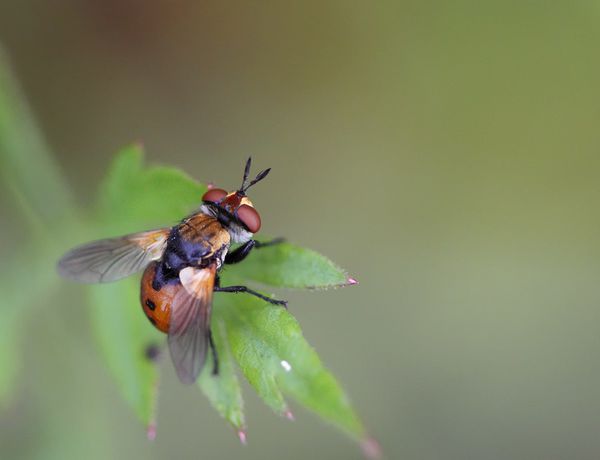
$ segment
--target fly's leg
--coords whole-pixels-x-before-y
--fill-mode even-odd
[[[234,264],[240,262],[246,258],[253,248],[261,248],[279,244],[285,241],[283,238],[277,238],[267,242],[259,242],[255,240],[251,240],[245,243],[232,252],[228,253],[225,259],[225,264]],[[279,305],[287,308],[287,301],[274,299],[263,295],[245,286],[233,286],[221,287],[219,277],[217,276],[213,290],[216,292],[245,293],[255,296],[265,301],[274,305]]]
[[[254,247],[256,247],[257,242],[254,240],[250,240],[227,254],[224,261],[225,264],[235,264],[240,262],[246,258]]]
[[[212,375],[217,376],[219,373],[219,364],[218,357],[212,334],[212,330],[209,330],[209,344],[211,349],[213,360],[213,366]]]
[[[282,238],[277,238],[270,241],[265,242],[261,242],[254,240],[250,240],[226,255],[224,263],[227,264],[234,264],[243,261],[254,248],[258,249],[282,243],[285,240]]]
[[[222,287],[215,285],[216,286],[212,289],[216,292],[242,293],[246,293],[257,297],[265,301],[274,305],[279,305],[287,308],[287,301],[274,299],[263,295],[251,289],[246,286],[232,286]]]
[[[258,248],[257,249],[271,246],[279,244],[285,242],[285,238],[281,237],[277,238],[264,242],[255,241],[255,248]]]

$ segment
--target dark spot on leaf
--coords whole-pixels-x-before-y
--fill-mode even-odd
[[[160,354],[160,348],[155,344],[151,344],[146,347],[145,351],[145,355],[147,359],[151,361],[155,361],[159,358]]]

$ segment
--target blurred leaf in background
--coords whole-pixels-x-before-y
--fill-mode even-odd
[[[38,301],[49,296],[58,283],[53,267],[61,245],[58,224],[68,226],[74,223],[72,202],[64,182],[13,76],[5,52],[0,47],[0,169],[3,183],[17,205],[16,210],[21,214],[18,222],[4,222],[3,225],[18,227],[18,233],[29,239],[29,243],[20,247],[12,247],[8,249],[11,253],[4,256],[0,269],[0,290],[3,294],[3,300],[0,304],[0,314],[3,318],[0,327],[0,405],[5,405],[12,396],[21,359],[18,345],[25,317],[31,307]]]
[[[21,419],[27,412],[27,406],[19,405],[19,411],[9,418],[16,430],[13,437],[18,439],[36,432],[35,442],[27,443],[26,452],[29,458],[49,459],[78,458],[102,459],[111,455],[111,448],[105,437],[106,431],[103,421],[87,417],[75,403],[54,397],[48,399],[40,397],[56,384],[55,377],[63,380],[65,376],[47,372],[69,364],[69,350],[39,350],[47,337],[69,336],[64,320],[55,322],[52,310],[46,319],[53,318],[45,327],[48,336],[44,337],[39,330],[32,331],[31,317],[49,306],[54,310],[54,300],[61,284],[55,270],[56,260],[64,249],[67,236],[82,235],[81,221],[77,218],[73,200],[57,165],[34,119],[13,75],[7,57],[0,47],[0,167],[2,183],[12,199],[14,217],[3,223],[4,228],[20,236],[20,243],[9,246],[0,266],[0,291],[3,296],[0,309],[0,409],[11,410],[14,403],[25,397],[28,404],[38,405],[39,414],[25,425]],[[24,358],[26,346],[32,342],[38,356],[44,356],[44,365],[27,363]],[[70,442],[67,427],[76,420],[79,424],[77,441]],[[30,371],[27,376],[31,378],[33,366],[40,366],[32,373],[39,376],[34,382],[26,380],[26,368]],[[91,413],[98,413],[96,402],[90,401],[86,408]],[[78,380],[84,387],[91,379],[80,374]],[[70,368],[69,375],[79,375]],[[91,442],[97,447],[90,451]],[[78,399],[73,391],[73,402]]]

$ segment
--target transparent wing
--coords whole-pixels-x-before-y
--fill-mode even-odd
[[[102,240],[89,243],[70,250],[58,261],[58,271],[61,276],[71,280],[83,283],[99,283],[116,281],[131,275],[143,269],[150,261],[159,259],[162,255],[170,230],[169,228],[131,234],[121,237]]]
[[[190,384],[195,382],[205,363],[207,350],[209,346],[210,324],[210,316],[213,288],[217,266],[213,265],[203,269],[190,267],[181,270],[179,275],[182,287],[172,301],[168,340],[169,347],[172,360],[179,378],[183,384]]]

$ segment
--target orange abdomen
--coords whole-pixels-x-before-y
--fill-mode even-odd
[[[176,294],[182,287],[180,283],[168,284],[163,285],[159,291],[153,289],[153,282],[156,270],[157,262],[152,262],[145,270],[141,282],[141,302],[144,312],[152,324],[161,331],[167,333],[169,330],[171,307],[173,299]]]

